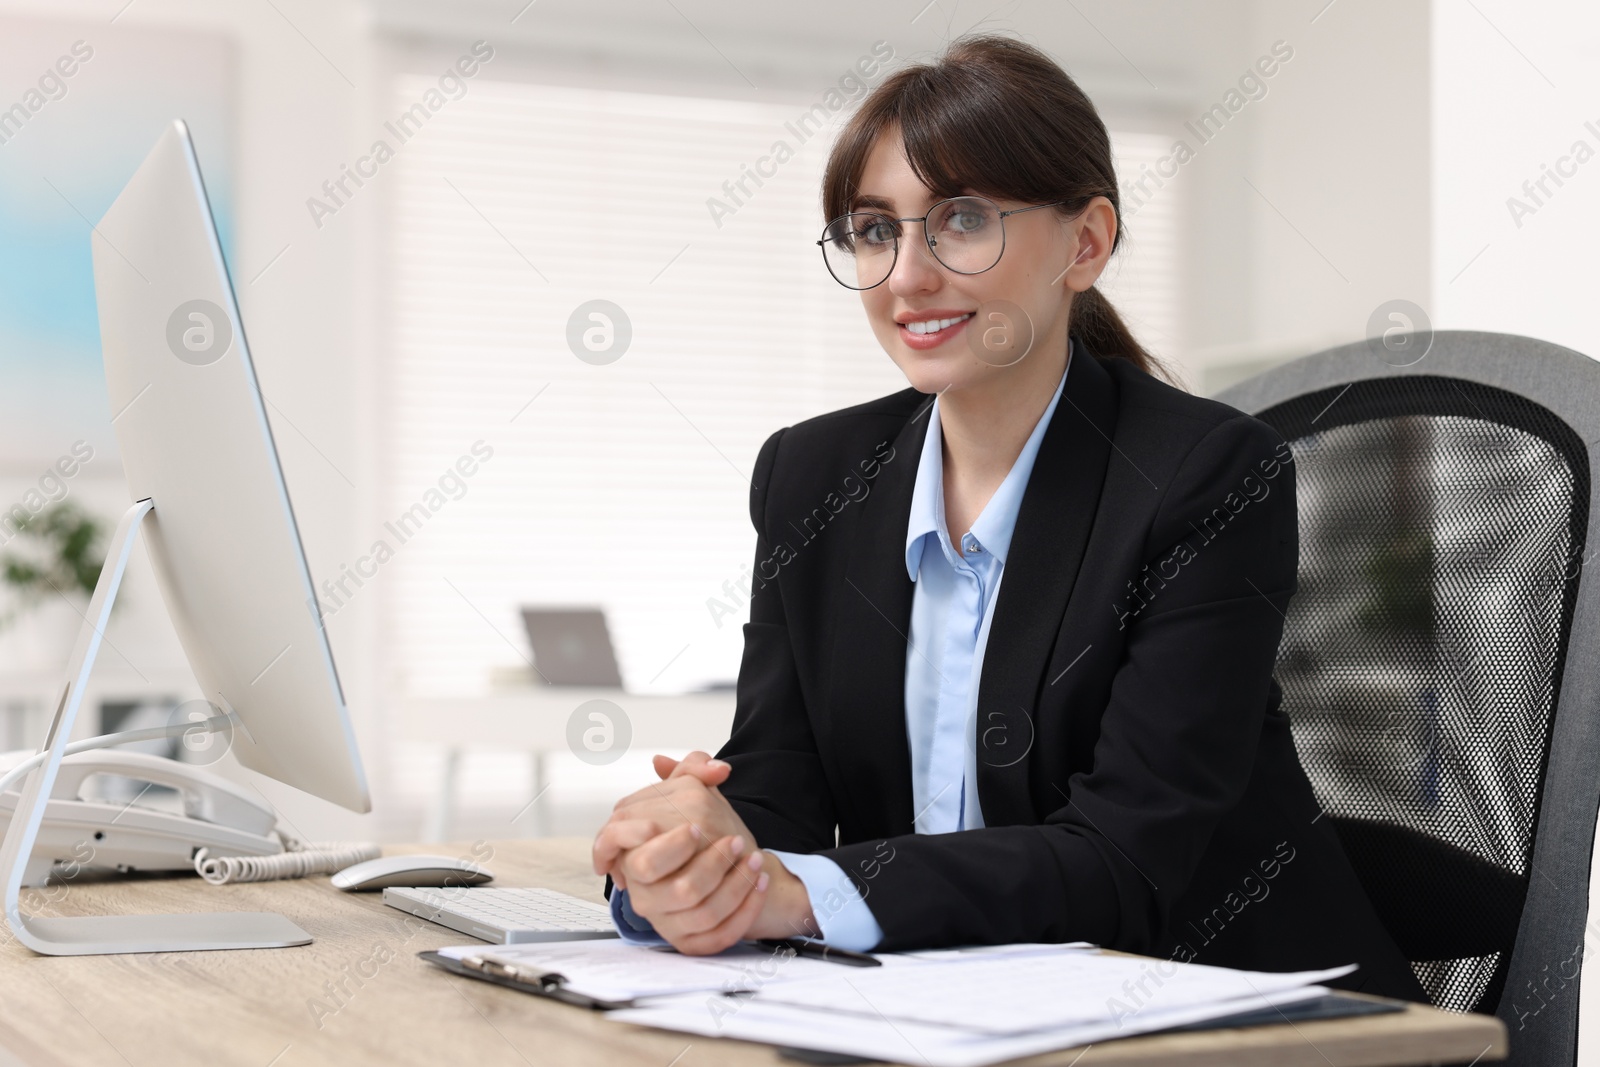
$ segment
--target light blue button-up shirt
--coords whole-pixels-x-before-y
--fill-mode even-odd
[[[915,833],[940,833],[983,827],[976,775],[976,704],[986,645],[1016,519],[1043,436],[1061,397],[1066,372],[1012,467],[956,549],[949,535],[944,509],[942,433],[938,398],[934,401],[916,475],[907,528],[905,559],[914,590],[905,674],[905,712],[911,762]],[[882,930],[853,883],[835,862],[825,856],[772,851],[805,886],[824,942],[847,950],[868,951],[882,941]],[[611,894],[612,917],[625,940],[654,944],[663,941],[646,920],[632,912],[623,890]]]

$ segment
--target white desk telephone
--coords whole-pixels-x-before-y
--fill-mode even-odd
[[[23,886],[42,886],[49,875],[73,878],[83,871],[193,871],[195,854],[201,847],[221,856],[270,856],[284,852],[283,842],[274,834],[275,812],[238,785],[204,768],[138,752],[95,750],[67,756],[62,761],[37,840],[25,871]],[[94,775],[110,775],[175,788],[182,798],[182,814],[131,803],[124,805],[83,799],[83,786]],[[4,834],[20,797],[16,791],[0,792],[0,835]],[[0,754],[0,772],[15,765],[34,753],[23,751]]]

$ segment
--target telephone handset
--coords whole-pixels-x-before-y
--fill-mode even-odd
[[[53,872],[59,878],[74,878],[84,871],[194,871],[196,853],[203,848],[218,856],[270,856],[284,852],[283,842],[274,834],[275,812],[240,786],[204,768],[138,752],[94,750],[63,757],[22,885],[42,886]],[[94,775],[110,775],[177,789],[182,801],[182,814],[131,804],[124,805],[83,799],[84,783]],[[0,792],[0,835],[4,834],[18,802],[18,792]],[[13,766],[34,753],[25,751],[0,754],[0,770]]]

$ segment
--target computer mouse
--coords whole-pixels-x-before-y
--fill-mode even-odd
[[[421,888],[425,887],[472,886],[491,881],[494,877],[487,869],[464,860],[438,855],[395,855],[362,862],[345,868],[332,875],[332,886],[345,891],[373,891],[391,887]]]

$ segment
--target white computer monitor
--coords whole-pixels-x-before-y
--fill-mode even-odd
[[[118,524],[40,761],[20,799],[0,853],[7,919],[20,941],[39,952],[58,954],[277,946],[306,943],[311,937],[281,916],[257,913],[29,918],[19,914],[18,887],[135,537],[141,530],[163,599],[202,692],[230,720],[232,752],[243,766],[358,812],[370,811],[369,793],[329,644],[316,609],[313,586],[193,146],[183,122],[171,124],[91,234],[95,281],[111,415],[134,505]]]
[[[144,524],[145,543],[172,621],[206,699],[237,715],[243,727],[233,732],[231,751],[242,765],[355,811],[370,811],[368,791],[329,644],[314,606],[313,586],[194,150],[184,123],[172,123],[91,234],[102,349],[114,430],[132,500],[153,499],[155,512]]]

